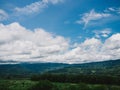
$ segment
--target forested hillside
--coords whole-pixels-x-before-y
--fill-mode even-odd
[[[53,70],[54,70],[66,67],[67,65],[68,67],[68,64],[54,63],[32,63],[34,64],[26,63],[22,63],[20,64],[1,64],[0,67],[0,78],[5,78],[3,77],[7,78],[5,77],[9,78],[11,77],[15,78],[13,77],[22,78],[27,78],[34,74],[38,74],[46,72]]]
[[[111,60],[111,61],[95,62],[91,63],[77,64],[70,64],[54,63],[35,63],[31,64],[29,63],[13,64],[1,64],[0,67],[0,77],[9,77],[7,78],[12,77],[21,77],[19,78],[23,77],[24,78],[30,76],[34,74],[49,73],[66,74],[76,74],[80,75],[78,74],[87,75],[105,75],[120,76],[120,60]]]
[[[69,74],[77,74],[92,75],[109,75],[116,76],[120,76],[120,59],[118,60],[114,60],[99,62],[88,63],[82,64],[73,64],[65,68],[60,69],[51,71],[48,72],[50,73],[54,73]]]

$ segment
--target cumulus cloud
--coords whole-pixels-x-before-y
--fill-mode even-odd
[[[83,42],[81,43],[70,51],[66,53],[63,57],[63,59],[66,58],[65,61],[66,59],[68,63],[78,63],[91,62],[102,61],[107,60],[111,60],[120,59],[120,42],[119,44],[120,40],[120,33],[116,34],[115,34],[110,37],[111,38],[106,39],[104,43],[98,39],[94,38],[87,39]]]
[[[17,7],[16,6],[15,11],[19,16],[21,14],[26,15],[35,13],[40,12],[45,8],[48,7],[48,4],[56,4],[60,2],[63,2],[63,0],[40,0],[40,1],[32,3],[33,4],[27,5],[24,7]]]
[[[17,23],[11,23],[13,24],[6,25],[0,24],[0,60],[13,60],[24,61],[29,60],[33,61],[39,59],[39,61],[42,60],[44,61],[45,60],[44,57],[47,57],[51,55],[51,54],[55,54],[62,53],[66,50],[68,49],[69,45],[69,40],[61,36],[57,36],[47,32],[44,30],[39,28],[32,31],[28,30]]]
[[[114,34],[110,37],[105,40],[105,42],[102,42],[100,39],[96,38],[90,38],[85,40],[84,42],[78,43],[73,47],[72,48],[70,47],[74,45],[72,44],[70,44],[70,40],[62,36],[52,34],[52,33],[47,32],[43,29],[39,28],[32,30],[27,29],[19,24],[20,23],[14,22],[16,23],[7,24],[9,25],[0,24],[0,61],[5,63],[6,62],[30,62],[49,62],[68,63],[75,63],[94,62],[98,61],[120,59],[120,33]]]
[[[79,44],[77,44],[77,46],[71,49],[65,53],[63,54],[56,55],[52,55],[46,58],[46,60],[51,60],[52,58],[55,62],[56,59],[58,62],[73,63],[78,63],[93,62],[108,60],[111,60],[120,59],[120,33],[116,34],[115,34],[110,37],[111,38],[106,39],[104,43],[101,40],[94,38],[87,39],[83,42]]]
[[[8,15],[4,10],[0,9],[0,21],[6,20],[8,17]]]
[[[106,29],[98,30],[94,30],[93,33],[95,33],[95,37],[98,38],[104,37],[105,38],[109,36],[110,33],[111,35],[111,29],[109,28],[104,28]]]
[[[102,49],[106,56],[107,56],[111,59],[116,59],[120,58],[120,33],[118,33],[111,36],[111,37],[106,40],[103,47],[102,48]]]
[[[93,8],[90,12],[86,13],[84,13],[80,20],[77,20],[76,23],[80,24],[84,24],[84,28],[92,21],[100,20],[101,19],[111,16],[111,14],[105,13],[97,13]]]

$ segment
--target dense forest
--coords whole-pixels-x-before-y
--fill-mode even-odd
[[[74,75],[70,74],[44,74],[40,75],[35,75],[31,77],[31,80],[36,81],[44,80],[48,80],[54,82],[69,83],[81,83],[96,84],[100,84],[115,85],[120,85],[120,77],[114,76],[107,76],[103,75],[105,76],[101,75],[103,76],[99,75],[80,75],[72,74]]]

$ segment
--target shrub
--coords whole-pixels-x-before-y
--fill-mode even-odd
[[[77,90],[90,90],[90,89],[87,84],[81,83],[79,85],[79,89]],[[101,90],[102,90],[102,89],[101,88]]]
[[[68,89],[69,90],[78,90],[78,87],[75,85],[70,85]]]
[[[0,82],[0,90],[9,90],[7,81],[3,81],[5,80],[1,81]]]
[[[108,90],[107,86],[103,85],[99,85],[92,88],[94,89],[91,90]]]
[[[53,86],[53,85],[50,81],[44,80],[45,81],[40,81],[36,84],[29,88],[28,90],[52,90]]]

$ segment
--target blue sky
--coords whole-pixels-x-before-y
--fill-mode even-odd
[[[84,47],[81,45],[88,41],[89,43],[93,42],[88,40],[92,40],[97,42],[98,39],[102,44],[104,44],[109,41],[109,39],[113,37],[111,36],[118,35],[120,32],[120,1],[118,0],[74,0],[76,1],[70,0],[21,0],[7,0],[9,1],[4,0],[0,0],[0,22],[3,26],[7,27],[7,25],[10,26],[11,24],[16,25],[19,27],[27,29],[29,31],[34,32],[36,28],[41,28],[47,33],[53,34],[52,35],[52,37],[62,36],[65,40],[68,40],[69,45],[68,50],[63,51],[65,54],[74,51],[74,49]],[[67,61],[67,63],[72,62],[70,63],[83,62],[85,60],[88,61],[86,58],[81,58],[81,56],[78,56],[77,61]],[[118,56],[113,58],[112,56],[106,56],[110,58],[106,58],[104,56],[102,60],[113,59],[118,59],[119,57]],[[16,27],[12,27],[12,28],[16,29]],[[84,60],[82,61],[78,60],[79,59]],[[94,61],[98,59],[99,58],[95,59]],[[11,27],[7,28],[7,29],[11,28]],[[25,39],[26,38],[22,39],[25,40]],[[116,42],[119,40],[115,41]],[[84,51],[87,52],[89,51]],[[0,58],[3,59],[5,58]]]

